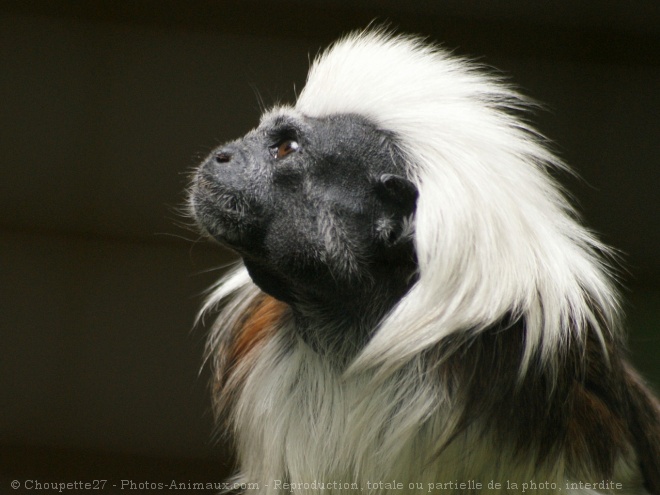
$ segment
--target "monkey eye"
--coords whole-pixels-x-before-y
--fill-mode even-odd
[[[271,153],[275,159],[282,159],[290,154],[298,151],[300,147],[297,141],[290,139],[288,139],[281,142],[277,145],[271,148]]]

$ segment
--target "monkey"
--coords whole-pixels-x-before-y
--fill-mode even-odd
[[[502,80],[475,64],[419,38],[373,29],[346,35],[317,57],[294,105],[278,105],[264,113],[257,128],[213,151],[194,172],[189,199],[191,212],[203,232],[240,256],[238,266],[215,286],[202,311],[218,314],[209,336],[209,354],[214,370],[213,401],[221,424],[233,442],[237,461],[236,488],[252,482],[261,494],[279,493],[423,493],[440,488],[447,493],[660,494],[660,404],[628,360],[612,251],[583,225],[554,174],[567,168],[525,118],[531,102]]]

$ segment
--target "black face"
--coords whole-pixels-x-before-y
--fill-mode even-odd
[[[416,267],[410,226],[417,198],[417,189],[404,175],[401,158],[393,137],[379,130],[364,118],[347,114],[315,119],[286,114],[277,114],[265,119],[257,129],[217,150],[200,166],[193,183],[191,200],[196,220],[210,235],[242,256],[252,278],[261,289],[275,297],[293,305],[323,302],[349,308],[366,302],[370,294],[386,292],[398,298],[408,289]]]

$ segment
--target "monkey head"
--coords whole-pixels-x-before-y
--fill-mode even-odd
[[[418,194],[416,186],[405,175],[403,160],[394,135],[380,129],[362,116],[342,114],[319,118],[307,117],[292,109],[280,108],[265,115],[258,127],[242,138],[224,145],[216,150],[201,164],[194,177],[191,198],[193,213],[200,226],[214,238],[240,255],[253,281],[266,293],[293,306],[317,306],[342,313],[363,312],[369,301],[377,298],[379,307],[402,296],[413,282],[416,270],[412,231],[413,218]]]
[[[209,358],[213,366],[215,410],[235,444],[239,468],[234,486],[257,484],[269,495],[278,491],[267,483],[283,479],[302,494],[340,492],[329,486],[312,488],[312,480],[353,480],[356,485],[390,477],[406,481],[480,478],[515,480],[516,486],[552,484],[555,495],[566,485],[574,495],[590,495],[599,490],[583,488],[582,480],[615,480],[628,493],[660,494],[660,407],[619,350],[622,339],[618,294],[607,267],[606,248],[582,225],[552,175],[566,166],[547,149],[535,130],[516,116],[529,105],[522,96],[480,68],[418,38],[368,31],[347,36],[317,58],[293,107],[278,107],[265,115],[258,128],[214,151],[196,170],[189,203],[202,230],[243,257],[243,263],[214,288],[202,312],[220,310],[209,337]]]

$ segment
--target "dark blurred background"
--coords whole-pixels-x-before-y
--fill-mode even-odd
[[[230,255],[189,230],[180,214],[190,169],[217,145],[252,128],[260,115],[260,98],[267,106],[292,100],[302,86],[310,58],[337,36],[375,20],[401,31],[422,34],[461,54],[502,70],[525,93],[547,105],[533,119],[583,179],[563,178],[590,226],[624,254],[631,347],[635,361],[652,383],[660,384],[660,288],[658,164],[660,157],[660,4],[654,0],[625,2],[582,1],[530,2],[523,1],[273,0],[267,2],[206,0],[62,1],[0,1],[0,493],[9,492],[10,480],[70,481],[103,478],[118,486],[122,479],[138,482],[220,481],[226,474],[227,449],[214,441],[206,370],[202,369],[204,329],[191,329],[203,292],[217,277]]]

